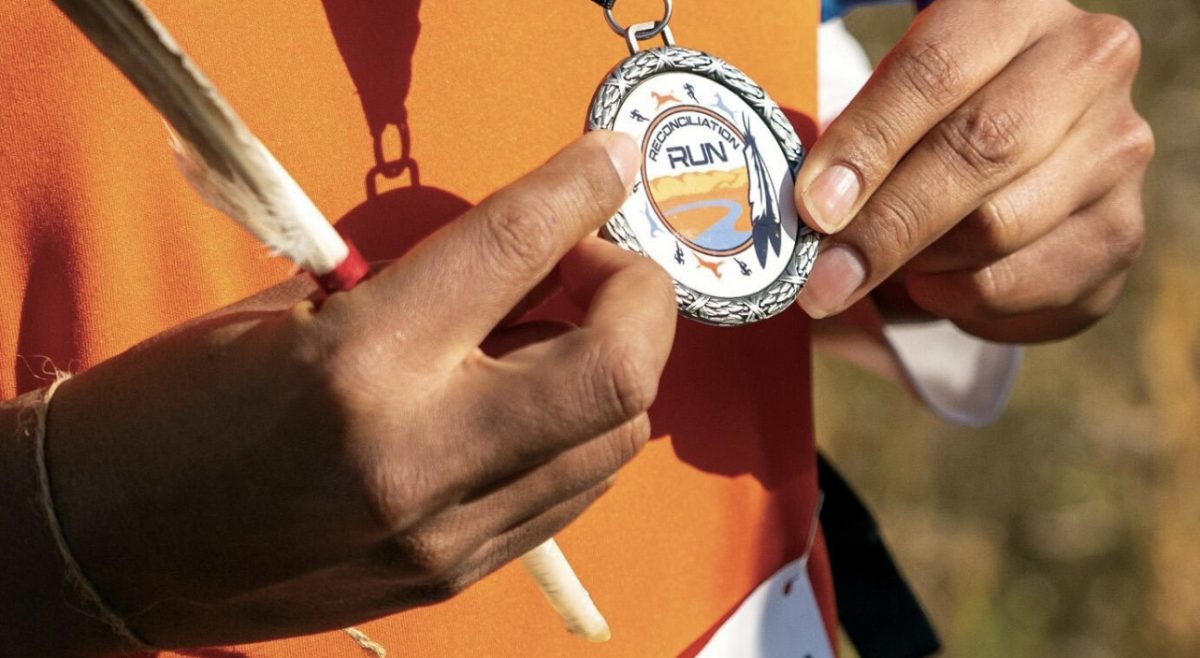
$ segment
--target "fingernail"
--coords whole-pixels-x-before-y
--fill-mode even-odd
[[[807,283],[801,292],[797,301],[809,316],[815,319],[821,319],[844,310],[850,297],[862,286],[866,278],[866,266],[864,260],[854,247],[843,244],[835,244],[822,251],[817,258]]]
[[[840,230],[850,221],[849,213],[856,202],[860,192],[860,185],[858,177],[852,169],[843,165],[835,165],[824,171],[815,179],[805,192],[806,204],[814,221],[822,232],[829,234]]]
[[[618,174],[626,188],[630,187],[636,178],[641,164],[641,154],[637,145],[633,138],[623,133],[617,132],[611,132],[606,134],[603,144],[615,170]]]

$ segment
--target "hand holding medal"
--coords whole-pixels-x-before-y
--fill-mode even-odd
[[[178,163],[192,185],[207,202],[228,215],[276,253],[284,256],[312,275],[325,293],[351,290],[368,275],[368,266],[353,245],[342,238],[265,146],[252,133],[150,12],[135,0],[110,0],[103,2],[56,0],[56,4],[140,90],[167,120]],[[524,565],[572,633],[594,642],[609,640],[609,628],[553,539],[549,539],[521,558]],[[383,650],[355,628],[345,630],[366,649],[381,655]],[[99,603],[108,617],[122,622]],[[129,631],[125,632],[137,644],[144,644]]]
[[[644,163],[634,194],[653,229],[644,244],[622,243],[640,253],[663,254],[682,269],[673,272],[684,312],[704,322],[738,324],[768,317],[789,305],[805,276],[798,264],[816,240],[799,226],[786,198],[802,149],[779,112],[744,76],[711,57],[671,46],[634,56],[613,73],[628,73],[625,79],[665,80],[676,87],[662,89],[638,86],[640,94],[626,106],[622,95],[614,111],[627,110],[624,122],[652,123],[663,129],[643,142],[643,156],[655,163],[653,168]],[[361,257],[342,240],[264,146],[247,129],[149,13],[134,0],[109,0],[97,3],[56,0],[58,4],[163,113],[177,131],[176,143],[186,172],[205,198],[227,212],[262,240],[312,273],[327,292],[351,289],[367,273]],[[523,560],[572,631],[594,640],[607,639],[607,627],[560,554],[550,541]],[[638,40],[662,34],[669,42],[668,15],[661,22],[623,31],[635,52]],[[688,278],[706,272],[717,280],[733,275],[747,279],[729,287]],[[615,238],[633,206],[627,204],[609,226]],[[596,98],[612,100],[607,82]],[[672,141],[706,137],[698,146]],[[653,241],[671,235],[670,242]]]

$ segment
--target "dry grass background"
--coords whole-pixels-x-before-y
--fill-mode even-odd
[[[1200,656],[1200,291],[1200,208],[1200,0],[1079,0],[1084,8],[1123,15],[1139,27],[1146,49],[1135,101],[1156,130],[1158,153],[1147,182],[1148,245],[1116,312],[1089,332],[1073,340],[1030,348],[1012,403],[1000,421],[985,430],[965,430],[942,423],[890,386],[839,363],[822,358],[817,362],[818,423],[822,444],[874,507],[896,555],[941,632],[949,656],[1093,658],[1147,656],[1167,658]],[[859,10],[848,22],[877,58],[907,25],[908,10],[897,8]]]

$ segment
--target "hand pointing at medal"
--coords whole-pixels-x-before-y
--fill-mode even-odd
[[[500,191],[350,292],[336,293],[314,308],[312,281],[302,277],[151,341],[63,383],[52,404],[47,443],[55,499],[67,542],[96,588],[144,641],[166,647],[226,644],[323,630],[446,598],[545,540],[566,525],[611,484],[614,474],[649,438],[646,414],[671,345],[676,315],[671,283],[654,263],[588,235],[613,214],[629,190],[639,161],[633,142],[610,132],[584,137],[539,169]],[[556,265],[564,289],[588,311],[580,328],[499,324]],[[66,632],[92,622],[50,600],[40,602],[44,627],[64,630],[46,642],[86,642],[86,634]],[[57,645],[27,655],[88,655],[88,647]]]
[[[1061,0],[998,2],[988,0],[940,0],[924,12],[879,67],[869,84],[815,144],[797,180],[797,204],[807,224],[829,234],[799,303],[815,318],[838,313],[891,277],[919,310],[952,320],[970,333],[993,340],[1019,342],[1060,338],[1083,328],[1110,310],[1143,240],[1142,178],[1154,148],[1151,131],[1132,106],[1129,91],[1139,63],[1139,39],[1131,26],[1120,18],[1084,12]]]

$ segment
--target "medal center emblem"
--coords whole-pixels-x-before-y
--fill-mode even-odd
[[[745,136],[732,123],[711,110],[698,106],[682,105],[660,114],[649,128],[643,141],[643,178],[651,208],[664,225],[689,248],[711,256],[726,256],[739,253],[749,247],[751,239],[751,210],[749,206],[749,169],[747,161]]]

